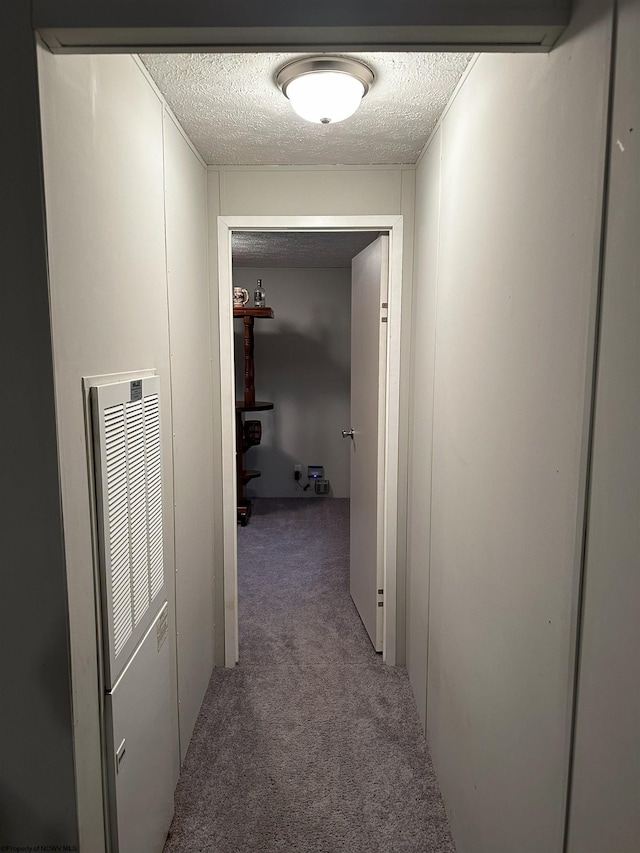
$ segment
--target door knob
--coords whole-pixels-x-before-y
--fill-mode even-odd
[[[354,435],[354,430],[351,428],[352,429],[342,430],[342,438],[349,437],[353,439]]]

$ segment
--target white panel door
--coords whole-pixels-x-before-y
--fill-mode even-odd
[[[388,236],[383,235],[357,255],[352,262],[351,403],[351,447],[350,488],[350,589],[353,600],[376,651],[383,651],[383,510],[386,344],[387,331],[386,310],[389,271],[388,258]]]

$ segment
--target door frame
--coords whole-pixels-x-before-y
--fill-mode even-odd
[[[384,578],[383,661],[392,666],[396,664],[397,600],[396,588],[398,520],[401,338],[402,290],[403,216],[398,214],[319,216],[218,216],[218,306],[220,362],[222,480],[224,637],[225,667],[234,667],[239,657],[238,634],[237,531],[235,440],[235,380],[232,296],[232,270],[231,237],[233,231],[314,232],[366,231],[389,233],[388,339],[385,379],[386,392],[383,521],[383,568]]]

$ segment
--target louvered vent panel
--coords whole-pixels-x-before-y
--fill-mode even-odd
[[[127,460],[125,435],[126,427],[124,405],[119,405],[105,410],[105,447],[107,483],[108,531],[113,619],[113,640],[116,657],[132,633],[131,581],[129,561],[129,537],[127,475]]]
[[[149,605],[149,572],[147,536],[146,489],[145,431],[143,402],[140,400],[126,405],[129,501],[130,538],[134,612],[134,625],[138,625]]]
[[[150,596],[152,600],[164,584],[162,508],[161,467],[160,419],[159,395],[150,395],[144,399],[146,461],[147,515]]]
[[[112,684],[146,630],[148,621],[156,615],[149,607],[164,589],[161,443],[159,381],[155,376],[134,383],[126,382],[92,388],[93,412],[99,426],[100,445],[97,453],[98,477],[102,493],[101,553],[105,584],[104,610],[110,649],[108,679]]]

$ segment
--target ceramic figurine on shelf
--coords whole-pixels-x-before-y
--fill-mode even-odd
[[[264,308],[266,304],[265,298],[266,300],[265,292],[262,286],[262,279],[257,279],[256,287],[254,293],[254,306],[257,308]]]

